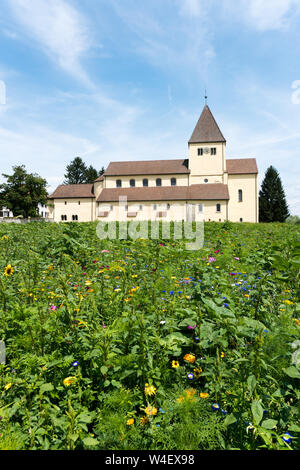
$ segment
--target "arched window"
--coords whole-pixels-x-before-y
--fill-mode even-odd
[[[121,180],[117,180],[116,182],[116,186],[117,188],[121,188],[122,186],[122,181]]]
[[[162,187],[162,180],[159,178],[157,178],[156,181],[156,186],[160,187],[161,185]]]
[[[177,183],[176,178],[171,178],[171,186],[176,186]]]
[[[240,190],[238,190],[238,200],[239,202],[243,202],[243,192],[240,188]]]
[[[135,187],[135,181],[136,180],[132,179],[130,181],[130,187]]]
[[[144,187],[148,187],[148,179],[143,179],[143,185]]]
[[[221,212],[221,204],[217,204],[216,206],[216,210],[218,213]]]

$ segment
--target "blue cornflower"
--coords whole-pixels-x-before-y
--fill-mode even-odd
[[[194,374],[190,373],[187,375],[188,380],[194,380],[195,377]]]
[[[79,364],[79,362],[77,361],[73,362],[72,365],[73,367],[77,367]]]
[[[283,437],[282,438],[286,443],[290,443],[293,438],[294,437],[289,434],[289,433],[285,433]]]
[[[199,337],[195,337],[194,339],[196,343],[199,343],[200,342],[200,338]]]
[[[229,304],[225,303],[224,302],[224,307],[227,308],[229,308]]]
[[[218,411],[220,408],[219,404],[215,403],[214,403],[211,408],[212,408],[213,411]]]

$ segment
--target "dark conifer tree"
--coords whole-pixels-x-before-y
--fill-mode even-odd
[[[259,207],[260,217],[259,215],[260,222],[264,222],[268,223],[273,222],[285,222],[289,216],[289,212],[284,190],[282,184],[278,171],[271,165],[267,170],[261,188],[259,195]]]

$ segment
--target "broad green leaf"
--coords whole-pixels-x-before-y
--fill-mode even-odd
[[[300,426],[295,424],[291,424],[293,425],[289,426],[289,431],[296,432],[300,432]]]
[[[261,404],[258,400],[254,400],[251,405],[251,409],[255,425],[259,425],[263,417],[263,409]]]
[[[252,376],[249,376],[247,382],[248,388],[250,392],[251,395],[251,397],[255,389],[257,381],[256,382],[256,377],[254,375],[250,375]]]
[[[52,391],[54,390],[54,386],[50,383],[46,383],[42,385],[41,384],[40,391],[42,393]]]
[[[298,369],[294,366],[292,366],[290,367],[282,370],[290,377],[293,378],[300,378],[300,373]]]
[[[99,444],[99,441],[98,440],[91,437],[86,437],[88,438],[83,439],[83,443],[87,446],[95,446]]]
[[[102,374],[102,375],[106,375],[108,371],[108,368],[106,366],[102,366],[100,370]]]
[[[278,421],[270,419],[266,419],[268,420],[263,421],[261,425],[263,428],[271,430],[269,429],[271,429],[275,428],[278,422]]]
[[[225,426],[228,426],[235,423],[237,420],[235,416],[233,415],[235,414],[231,414],[227,415],[224,421]]]

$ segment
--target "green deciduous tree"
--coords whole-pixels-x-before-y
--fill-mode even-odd
[[[282,184],[278,171],[271,165],[267,170],[261,188],[259,195],[259,200],[260,222],[285,222],[289,216],[289,212],[284,190]]]
[[[8,181],[0,185],[0,205],[6,207],[12,211],[15,216],[22,216],[26,218],[38,216],[38,204],[47,204],[47,181],[38,175],[36,174],[28,174],[24,165],[13,167],[13,174],[9,175],[3,174],[3,176]]]

